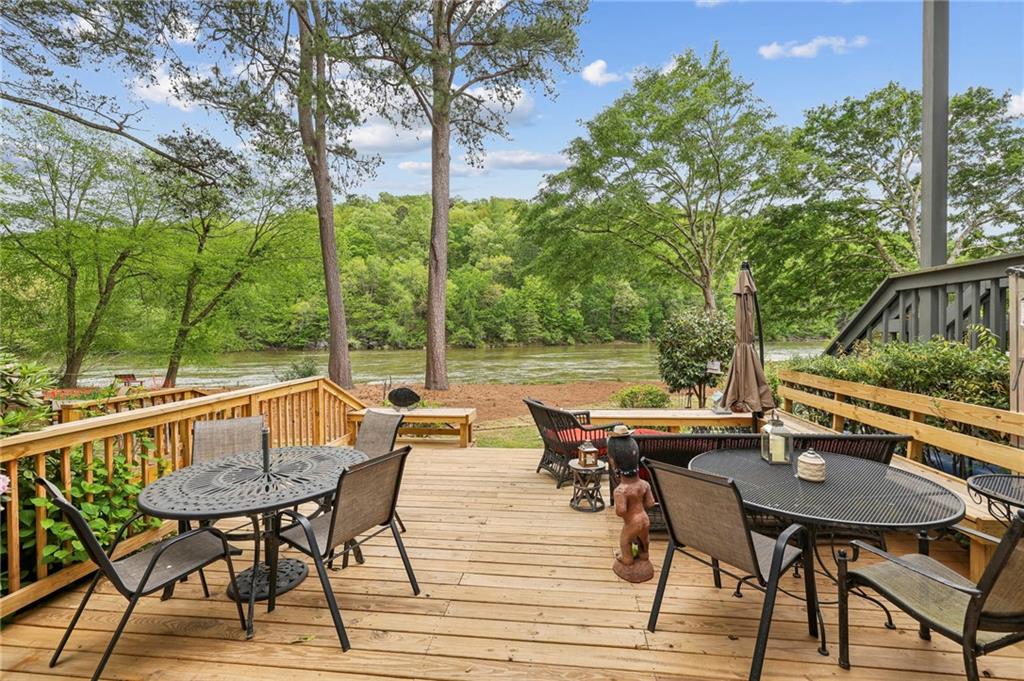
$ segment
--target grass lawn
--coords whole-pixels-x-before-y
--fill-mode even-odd
[[[480,447],[501,448],[523,448],[542,447],[542,442],[535,426],[529,425],[483,430],[479,430],[475,433],[476,445]]]

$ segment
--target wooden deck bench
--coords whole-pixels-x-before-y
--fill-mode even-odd
[[[964,480],[902,456],[895,456],[890,465],[915,473],[944,487],[961,497],[965,503],[966,513],[960,525],[1000,538],[1006,528],[990,514],[985,503],[972,500]],[[979,579],[990,559],[996,545],[964,534],[969,540],[969,556],[970,578],[975,581]],[[784,412],[778,413],[788,428],[799,433],[809,432],[834,433],[831,429]]]
[[[647,427],[654,426],[667,428],[669,432],[680,432],[683,427],[707,427],[752,428],[753,418],[750,413],[734,413],[718,414],[709,409],[674,409],[638,408],[636,409],[590,409],[590,422],[594,425],[604,425],[614,423],[622,423],[634,427]]]
[[[373,410],[391,413],[401,413],[404,417],[402,426],[399,432],[399,437],[420,437],[441,436],[448,440],[457,438],[459,447],[465,448],[473,445],[473,424],[476,419],[476,410],[472,408],[442,407],[436,408],[421,408],[404,411],[399,411],[392,408],[374,407]],[[348,419],[353,431],[357,433],[367,409],[348,412]]]

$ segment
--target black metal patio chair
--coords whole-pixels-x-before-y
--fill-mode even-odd
[[[849,593],[852,588],[868,587],[877,592],[919,622],[919,636],[928,641],[932,629],[961,645],[966,676],[969,681],[980,681],[977,657],[1024,640],[1024,509],[1018,513],[1000,541],[970,528],[956,527],[958,531],[999,544],[977,585],[939,562],[923,554],[896,556],[859,541],[852,542],[854,562],[861,550],[880,556],[884,561],[851,569],[846,551],[839,551],[838,577],[839,583],[839,665],[849,669]]]
[[[388,454],[376,457],[345,470],[339,478],[332,511],[311,519],[291,510],[285,510],[280,515],[293,521],[293,525],[282,529],[279,534],[281,540],[310,557],[314,563],[344,652],[350,649],[350,645],[324,563],[339,546],[346,554],[384,531],[390,530],[396,543],[414,594],[419,595],[419,587],[395,521],[395,508],[400,489],[406,459],[411,449],[407,446]],[[372,533],[361,539],[356,539],[368,532]]]
[[[218,560],[226,560],[230,580],[233,585],[235,577],[226,536],[214,527],[201,527],[162,541],[130,556],[115,560],[111,557],[127,529],[144,514],[136,514],[122,526],[108,552],[105,552],[83,516],[63,495],[57,487],[43,477],[37,477],[36,482],[44,487],[50,499],[62,513],[73,529],[89,557],[99,567],[52,657],[48,665],[54,668],[101,576],[105,576],[122,596],[128,600],[128,605],[115,630],[92,677],[93,681],[99,678],[115,646],[140,598],[158,591]],[[236,601],[237,612],[244,631],[246,624],[240,602]],[[201,578],[204,596],[210,595],[205,578]]]
[[[649,468],[653,486],[661,503],[669,534],[669,540],[648,623],[649,631],[655,630],[674,554],[680,552],[712,568],[715,588],[721,588],[721,575],[725,574],[739,581],[737,586],[747,583],[764,593],[764,602],[749,674],[751,680],[760,679],[780,577],[789,568],[803,558],[805,566],[804,578],[809,634],[816,637],[824,631],[817,597],[813,566],[808,566],[812,553],[807,544],[809,535],[800,524],[792,524],[774,539],[751,530],[738,489],[730,479],[705,474],[646,459],[643,464]],[[737,568],[745,575],[734,574],[722,567],[722,562]],[[802,549],[788,545],[791,540],[801,540]],[[697,555],[689,550],[700,551],[708,557]]]
[[[554,475],[558,489],[572,477],[569,462],[577,457],[579,446],[588,440],[602,452],[606,449],[606,439],[614,427],[622,424],[590,425],[590,412],[585,410],[571,411],[556,408],[528,397],[524,401],[530,411],[544,445],[543,453],[537,468],[538,473],[543,469]]]

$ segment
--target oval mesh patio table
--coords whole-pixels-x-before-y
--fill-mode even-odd
[[[340,475],[347,467],[367,460],[366,454],[349,447],[294,446],[271,449],[269,471],[264,473],[262,452],[257,451],[231,455],[214,461],[188,466],[155,481],[141,490],[137,503],[141,511],[158,518],[209,521],[242,516],[251,518],[256,529],[254,567],[237,574],[237,589],[229,587],[229,596],[249,601],[248,636],[253,636],[253,601],[269,599],[268,611],[274,608],[275,597],[297,586],[307,576],[308,568],[304,561],[292,559],[277,560],[276,511],[329,496],[335,491]],[[260,562],[259,518],[262,518],[268,566]]]
[[[961,498],[938,484],[909,472],[869,460],[824,452],[819,453],[826,460],[826,480],[819,483],[805,481],[795,477],[791,465],[771,465],[762,460],[758,450],[723,450],[710,451],[694,458],[688,466],[694,470],[732,478],[739,489],[744,504],[752,510],[812,525],[837,526],[856,529],[921,531],[952,526],[965,515],[965,504]]]
[[[968,478],[967,482],[968,490],[973,500],[980,502],[984,499],[987,503],[989,513],[1003,524],[1008,526],[1014,517],[1013,508],[1024,509],[1024,475],[1016,474],[980,474]]]

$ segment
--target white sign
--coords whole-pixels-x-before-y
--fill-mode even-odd
[[[721,361],[707,361],[706,371],[709,373],[718,374],[722,374],[721,367]],[[1021,309],[1024,310],[1024,308]]]

